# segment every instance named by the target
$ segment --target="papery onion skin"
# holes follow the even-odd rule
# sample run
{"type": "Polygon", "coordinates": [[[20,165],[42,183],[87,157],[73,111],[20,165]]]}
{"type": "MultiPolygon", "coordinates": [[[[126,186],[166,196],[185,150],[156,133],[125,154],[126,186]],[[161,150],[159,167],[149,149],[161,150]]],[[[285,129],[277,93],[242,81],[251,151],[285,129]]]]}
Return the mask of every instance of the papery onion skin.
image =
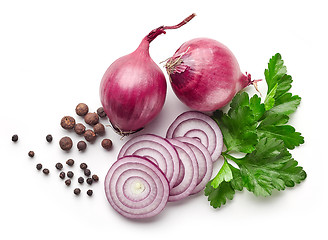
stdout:
{"type": "Polygon", "coordinates": [[[250,75],[244,75],[240,70],[237,60],[231,51],[224,45],[216,40],[205,38],[196,38],[184,43],[166,63],[166,69],[169,75],[172,88],[178,98],[191,109],[201,111],[213,111],[221,108],[230,102],[236,93],[252,83],[250,75]]]}

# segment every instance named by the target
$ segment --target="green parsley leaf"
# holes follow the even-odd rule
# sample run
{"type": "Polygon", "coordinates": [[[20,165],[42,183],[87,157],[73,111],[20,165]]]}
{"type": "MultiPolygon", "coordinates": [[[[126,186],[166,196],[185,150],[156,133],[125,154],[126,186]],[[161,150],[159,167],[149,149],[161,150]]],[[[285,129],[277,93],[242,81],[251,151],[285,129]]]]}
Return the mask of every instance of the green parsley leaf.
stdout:
{"type": "Polygon", "coordinates": [[[230,169],[228,164],[226,160],[225,159],[224,163],[216,176],[211,182],[211,186],[215,188],[217,188],[223,181],[228,182],[233,178],[231,169],[230,169]]]}

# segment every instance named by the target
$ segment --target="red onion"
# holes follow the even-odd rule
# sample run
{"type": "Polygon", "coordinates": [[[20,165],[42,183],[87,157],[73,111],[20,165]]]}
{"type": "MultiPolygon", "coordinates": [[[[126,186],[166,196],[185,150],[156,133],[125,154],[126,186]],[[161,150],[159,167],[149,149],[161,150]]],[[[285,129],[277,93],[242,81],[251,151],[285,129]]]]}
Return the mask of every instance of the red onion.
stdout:
{"type": "Polygon", "coordinates": [[[162,71],[152,59],[149,54],[149,44],[159,35],[165,32],[166,29],[175,29],[181,27],[193,18],[196,14],[192,14],[182,22],[174,26],[162,26],[150,32],[141,42],[138,48],[133,52],[114,61],[106,71],[102,79],[100,86],[100,96],[103,107],[114,129],[122,135],[126,135],[142,129],[148,123],[158,115],[162,108],[165,100],[167,87],[165,77],[162,71]]]}
{"type": "Polygon", "coordinates": [[[179,165],[180,161],[177,153],[174,147],[167,141],[161,137],[151,134],[145,134],[133,138],[126,142],[121,149],[118,155],[118,158],[129,155],[135,155],[144,157],[156,164],[163,172],[168,180],[170,184],[170,189],[174,186],[177,180],[179,172],[179,165]]]}
{"type": "Polygon", "coordinates": [[[145,158],[137,156],[126,156],[119,159],[112,165],[107,174],[105,180],[105,191],[108,201],[115,210],[122,215],[128,218],[147,218],[152,217],[160,213],[164,208],[168,200],[169,192],[170,188],[167,180],[161,170],[151,162],[145,158]]]}
{"type": "Polygon", "coordinates": [[[224,45],[215,40],[204,38],[198,38],[185,42],[166,63],[166,70],[169,75],[172,88],[179,99],[190,108],[200,111],[213,111],[223,107],[231,101],[235,94],[250,84],[254,84],[255,88],[258,80],[251,81],[250,73],[245,75],[241,73],[239,65],[233,53],[224,45]]]}
{"type": "Polygon", "coordinates": [[[212,161],[216,161],[221,154],[223,146],[223,137],[220,129],[217,123],[210,117],[203,113],[194,111],[189,111],[181,114],[174,120],[168,129],[166,136],[168,138],[183,137],[181,136],[187,137],[194,138],[202,143],[208,150],[211,155],[212,161]]]}

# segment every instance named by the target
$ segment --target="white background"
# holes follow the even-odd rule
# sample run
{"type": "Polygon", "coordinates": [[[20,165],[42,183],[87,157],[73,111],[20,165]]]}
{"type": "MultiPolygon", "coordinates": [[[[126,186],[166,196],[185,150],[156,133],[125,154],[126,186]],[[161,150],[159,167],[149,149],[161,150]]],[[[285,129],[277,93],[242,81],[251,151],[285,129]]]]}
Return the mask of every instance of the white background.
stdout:
{"type": "MultiPolygon", "coordinates": [[[[322,1],[118,1],[72,1],[0,0],[0,7],[0,161],[1,167],[0,212],[0,239],[188,239],[192,238],[213,239],[308,239],[327,239],[327,153],[327,122],[325,117],[327,110],[327,9],[322,1]],[[263,73],[271,56],[280,52],[293,79],[292,93],[302,96],[302,103],[290,122],[305,136],[305,144],[291,152],[308,174],[306,181],[292,189],[275,193],[270,198],[257,198],[247,191],[237,192],[234,199],[220,209],[214,210],[204,195],[199,194],[177,203],[169,203],[162,213],[154,219],[143,221],[133,221],[123,218],[112,209],[105,198],[102,182],[107,171],[114,161],[121,146],[128,138],[122,140],[108,127],[106,137],[113,139],[114,147],[109,153],[100,147],[101,137],[83,153],[74,148],[68,154],[59,149],[58,140],[65,135],[71,136],[75,143],[81,138],[60,128],[59,122],[63,115],[73,115],[80,123],[82,118],[76,117],[74,110],[77,103],[85,101],[93,112],[100,106],[99,85],[103,73],[114,60],[133,51],[145,35],[160,25],[174,25],[193,12],[198,16],[181,29],[168,31],[151,43],[150,53],[156,64],[170,57],[182,43],[196,37],[206,37],[213,38],[227,45],[235,54],[243,72],[250,72],[254,79],[264,78],[263,73]],[[78,167],[81,162],[87,162],[92,171],[100,176],[100,182],[92,186],[95,195],[91,198],[84,193],[88,188],[84,183],[81,196],[75,197],[72,190],[77,186],[77,177],[82,174],[78,167]],[[75,175],[72,186],[66,187],[54,166],[56,162],[63,162],[72,157],[77,162],[73,168],[75,175]],[[46,176],[36,170],[35,165],[40,162],[50,169],[50,175],[46,176]],[[51,145],[44,140],[49,132],[55,137],[51,145]],[[11,142],[11,136],[16,133],[20,136],[16,144],[11,142]],[[36,154],[32,160],[27,156],[28,150],[34,150],[36,154]]],[[[168,95],[162,112],[143,132],[164,135],[167,128],[177,115],[188,109],[174,95],[168,84],[168,95]]],[[[261,82],[260,88],[265,94],[265,83],[261,82]]],[[[249,86],[246,91],[255,93],[249,86]]]]}

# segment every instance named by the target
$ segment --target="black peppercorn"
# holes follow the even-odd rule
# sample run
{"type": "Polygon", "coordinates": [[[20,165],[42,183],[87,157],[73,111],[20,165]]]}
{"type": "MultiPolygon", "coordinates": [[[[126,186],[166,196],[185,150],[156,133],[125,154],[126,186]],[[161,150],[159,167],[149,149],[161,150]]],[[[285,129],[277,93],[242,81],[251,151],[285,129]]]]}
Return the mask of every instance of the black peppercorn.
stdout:
{"type": "Polygon", "coordinates": [[[13,142],[17,142],[18,140],[18,135],[16,134],[12,136],[12,140],[13,142]]]}
{"type": "Polygon", "coordinates": [[[98,182],[99,181],[99,177],[95,174],[91,176],[93,177],[92,178],[94,182],[98,182]]]}
{"type": "Polygon", "coordinates": [[[67,165],[69,166],[73,166],[74,164],[74,160],[72,159],[68,159],[66,162],[67,165]]]}
{"type": "Polygon", "coordinates": [[[75,188],[74,190],[74,194],[77,195],[79,195],[81,191],[79,188],[75,188]]]}
{"type": "Polygon", "coordinates": [[[84,118],[85,122],[90,125],[94,125],[98,123],[99,122],[99,118],[98,114],[94,113],[87,113],[84,118]]]}
{"type": "Polygon", "coordinates": [[[86,182],[90,185],[92,185],[93,182],[92,178],[87,178],[86,182]]]}
{"type": "Polygon", "coordinates": [[[38,170],[41,170],[42,168],[42,164],[40,163],[39,162],[36,166],[37,171],[38,170]]]}
{"type": "Polygon", "coordinates": [[[79,135],[85,134],[84,133],[86,129],[86,127],[81,123],[77,123],[74,128],[74,131],[79,135]]]}
{"type": "Polygon", "coordinates": [[[63,166],[62,164],[58,162],[58,164],[57,162],[55,166],[56,168],[56,169],[60,170],[64,167],[63,166]]]}
{"type": "Polygon", "coordinates": [[[82,184],[84,182],[84,178],[83,177],[79,177],[78,179],[78,183],[82,184]]]}
{"type": "Polygon", "coordinates": [[[70,186],[71,184],[71,180],[69,179],[68,178],[65,182],[66,186],[70,186]]]}
{"type": "Polygon", "coordinates": [[[98,113],[99,117],[103,118],[107,116],[103,108],[104,107],[99,107],[97,110],[97,115],[98,113]]]}
{"type": "Polygon", "coordinates": [[[77,147],[79,151],[82,151],[86,149],[87,147],[87,145],[85,141],[80,141],[77,143],[77,147]]]}
{"type": "Polygon", "coordinates": [[[52,143],[53,138],[51,134],[48,134],[46,137],[46,141],[50,143],[51,141],[52,143]]]}
{"type": "Polygon", "coordinates": [[[103,139],[101,143],[102,147],[107,150],[110,150],[112,147],[112,141],[109,139],[103,139]]]}
{"type": "Polygon", "coordinates": [[[85,163],[81,163],[80,166],[81,169],[83,170],[87,168],[87,164],[85,163]]]}
{"type": "Polygon", "coordinates": [[[93,192],[90,188],[88,191],[87,189],[87,194],[88,196],[92,196],[93,192]]]}
{"type": "Polygon", "coordinates": [[[59,142],[59,144],[62,150],[70,150],[72,148],[73,144],[72,139],[70,137],[64,136],[66,137],[61,138],[59,142]]]}
{"type": "Polygon", "coordinates": [[[69,116],[64,116],[61,120],[61,126],[65,129],[73,129],[75,125],[75,119],[73,117],[69,116]]]}
{"type": "Polygon", "coordinates": [[[29,151],[28,154],[29,157],[33,158],[35,154],[34,151],[29,151]]]}
{"type": "Polygon", "coordinates": [[[93,129],[96,134],[101,135],[105,133],[105,128],[103,124],[101,123],[96,123],[98,124],[94,125],[93,129]]]}
{"type": "Polygon", "coordinates": [[[88,106],[84,103],[80,103],[76,106],[75,110],[77,115],[82,116],[86,115],[87,114],[89,110],[88,106]]]}
{"type": "Polygon", "coordinates": [[[47,175],[50,173],[49,169],[45,168],[44,170],[43,168],[43,172],[46,176],[47,175]]]}
{"type": "Polygon", "coordinates": [[[72,171],[68,171],[67,173],[67,177],[72,178],[73,178],[74,174],[72,171]]]}
{"type": "Polygon", "coordinates": [[[89,142],[91,142],[95,141],[96,137],[96,136],[95,132],[89,129],[90,130],[86,130],[84,134],[85,139],[89,142]]]}
{"type": "Polygon", "coordinates": [[[62,179],[66,178],[65,177],[65,172],[60,172],[59,177],[62,179]]]}
{"type": "Polygon", "coordinates": [[[91,175],[91,171],[88,169],[84,169],[84,172],[85,176],[90,176],[91,175]]]}

